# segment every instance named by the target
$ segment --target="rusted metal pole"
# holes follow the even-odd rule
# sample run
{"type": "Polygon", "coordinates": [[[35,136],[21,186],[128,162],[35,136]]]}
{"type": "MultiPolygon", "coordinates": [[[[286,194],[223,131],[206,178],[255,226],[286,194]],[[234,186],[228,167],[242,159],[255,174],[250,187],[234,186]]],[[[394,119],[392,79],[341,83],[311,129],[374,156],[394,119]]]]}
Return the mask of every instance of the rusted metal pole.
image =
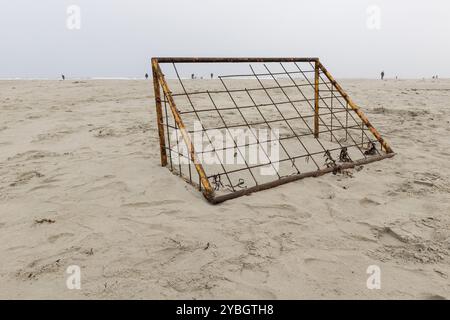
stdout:
{"type": "Polygon", "coordinates": [[[153,80],[154,92],[156,108],[157,119],[158,131],[160,143],[160,147],[161,165],[166,167],[167,163],[167,157],[165,141],[164,127],[163,118],[161,99],[160,87],[158,79],[158,75],[156,71],[156,67],[158,63],[156,59],[152,59],[152,66],[153,80]]]}
{"type": "Polygon", "coordinates": [[[315,57],[309,57],[305,58],[299,57],[231,57],[227,58],[211,57],[156,57],[153,59],[157,59],[159,63],[225,63],[262,62],[313,62],[319,59],[315,57]]]}
{"type": "Polygon", "coordinates": [[[214,196],[214,191],[212,188],[204,170],[199,160],[195,151],[194,146],[189,134],[186,129],[184,124],[181,118],[164,76],[160,68],[158,61],[156,59],[155,68],[156,74],[160,84],[167,99],[175,121],[188,148],[191,160],[194,164],[200,178],[201,183],[204,189],[203,193],[206,198],[210,201],[214,196]]]}
{"type": "Polygon", "coordinates": [[[393,153],[393,151],[389,145],[381,136],[378,131],[374,128],[360,108],[357,106],[345,92],[323,65],[319,62],[317,62],[320,68],[334,86],[352,109],[354,110],[359,117],[368,128],[375,137],[380,143],[382,147],[388,153],[393,153]]]}
{"type": "Polygon", "coordinates": [[[291,182],[305,178],[310,177],[318,177],[325,174],[340,170],[348,169],[369,163],[393,157],[396,153],[389,153],[384,155],[374,156],[352,162],[343,163],[334,167],[330,167],[323,169],[319,170],[295,175],[287,176],[277,180],[241,190],[228,194],[209,199],[209,203],[216,204],[232,199],[251,194],[251,193],[268,189],[291,182]]]}
{"type": "Polygon", "coordinates": [[[315,102],[314,113],[315,111],[314,118],[314,137],[317,138],[319,137],[319,62],[317,59],[315,62],[315,86],[314,88],[315,92],[315,96],[314,100],[315,102]]]}

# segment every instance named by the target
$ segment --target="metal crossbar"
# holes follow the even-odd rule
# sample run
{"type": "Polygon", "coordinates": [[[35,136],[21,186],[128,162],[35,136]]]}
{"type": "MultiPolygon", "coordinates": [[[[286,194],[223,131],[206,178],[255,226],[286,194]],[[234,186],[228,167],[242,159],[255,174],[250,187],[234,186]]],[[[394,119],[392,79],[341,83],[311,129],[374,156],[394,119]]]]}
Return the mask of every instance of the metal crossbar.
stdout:
{"type": "Polygon", "coordinates": [[[313,177],[328,173],[336,173],[349,168],[391,157],[395,154],[389,145],[372,125],[362,111],[349,97],[317,58],[164,58],[152,58],[153,79],[161,159],[161,164],[200,190],[209,202],[214,204],[307,177],[313,177]],[[183,70],[185,66],[196,67],[201,64],[211,71],[217,66],[216,78],[213,72],[208,80],[183,70]],[[165,64],[165,72],[173,74],[173,80],[165,75],[160,66],[165,64]],[[232,64],[235,72],[228,72],[232,64]]]}

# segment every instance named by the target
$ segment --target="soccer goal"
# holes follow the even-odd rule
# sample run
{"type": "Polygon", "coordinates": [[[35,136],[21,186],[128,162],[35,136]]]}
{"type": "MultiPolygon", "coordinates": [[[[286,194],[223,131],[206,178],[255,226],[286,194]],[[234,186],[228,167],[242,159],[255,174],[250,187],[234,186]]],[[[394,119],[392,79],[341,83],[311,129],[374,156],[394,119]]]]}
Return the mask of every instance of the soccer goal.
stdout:
{"type": "Polygon", "coordinates": [[[214,204],[307,177],[315,177],[328,173],[338,173],[346,169],[391,157],[395,154],[390,146],[317,58],[163,58],[152,58],[153,80],[161,159],[161,164],[200,190],[209,202],[214,204]]]}

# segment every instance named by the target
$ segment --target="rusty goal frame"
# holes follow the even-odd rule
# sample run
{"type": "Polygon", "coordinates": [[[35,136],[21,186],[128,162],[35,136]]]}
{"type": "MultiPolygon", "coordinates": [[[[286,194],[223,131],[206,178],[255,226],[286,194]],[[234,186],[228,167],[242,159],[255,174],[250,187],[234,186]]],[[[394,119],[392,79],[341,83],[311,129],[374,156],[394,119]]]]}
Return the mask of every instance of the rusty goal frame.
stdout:
{"type": "MultiPolygon", "coordinates": [[[[177,174],[199,189],[210,203],[215,204],[231,199],[308,177],[315,177],[328,173],[336,173],[340,171],[394,156],[393,150],[371,123],[362,111],[351,99],[317,58],[288,58],[284,57],[264,58],[199,58],[177,57],[156,57],[151,59],[157,124],[160,146],[161,166],[168,166],[171,171],[177,174]],[[233,170],[221,164],[219,173],[206,171],[192,140],[193,130],[184,122],[184,117],[191,116],[202,122],[201,113],[214,112],[216,116],[208,117],[222,120],[220,129],[227,130],[234,126],[229,124],[223,115],[226,110],[232,110],[243,119],[244,123],[236,125],[250,128],[253,124],[243,113],[244,108],[251,108],[262,116],[262,120],[254,125],[262,124],[268,126],[278,121],[291,133],[281,138],[279,143],[287,156],[278,162],[287,163],[295,171],[291,174],[281,175],[277,173],[277,179],[261,183],[251,174],[255,167],[245,163],[245,167],[233,170]],[[234,64],[249,65],[252,73],[243,75],[219,75],[216,84],[221,88],[214,90],[188,90],[188,82],[197,80],[183,79],[177,68],[177,64],[234,64]],[[232,89],[224,80],[250,77],[257,87],[232,89]],[[164,64],[172,65],[180,92],[171,92],[171,80],[167,78],[161,67],[164,64]],[[286,150],[284,143],[290,139],[295,140],[304,151],[296,157],[286,150]],[[251,186],[243,186],[243,179],[230,180],[230,174],[242,174],[245,170],[253,178],[251,186]],[[264,106],[270,106],[281,116],[280,120],[266,118],[261,111],[264,106]],[[200,95],[210,104],[209,108],[198,109],[192,97],[200,95]],[[177,166],[174,155],[189,160],[188,173],[183,174],[181,165],[177,166]],[[226,94],[229,99],[229,106],[223,109],[214,97],[215,94],[226,94]],[[313,170],[303,170],[295,160],[301,159],[312,160],[313,170]],[[236,95],[245,95],[252,102],[250,106],[239,105],[236,95]],[[284,117],[283,105],[289,105],[295,112],[295,117],[284,117]],[[260,104],[256,103],[255,95],[259,92],[268,98],[268,103],[260,104]],[[319,149],[316,153],[303,142],[307,139],[316,142],[319,149]],[[320,139],[325,134],[329,135],[335,147],[327,145],[320,139]],[[175,143],[171,142],[169,135],[170,129],[180,134],[175,143]],[[296,120],[304,126],[304,132],[300,133],[291,122],[296,120]],[[264,72],[257,73],[251,64],[258,64],[264,66],[264,72]],[[266,64],[277,64],[281,71],[275,72],[270,70],[266,64]],[[362,158],[358,159],[348,156],[350,148],[362,158]],[[179,151],[180,143],[188,150],[185,154],[179,151]],[[225,194],[216,194],[218,189],[223,189],[225,194]],[[220,177],[229,182],[225,187],[220,177]],[[275,92],[284,99],[277,100],[275,92]],[[320,159],[325,159],[324,164],[319,164],[320,159]],[[294,89],[298,97],[294,98],[293,94],[294,89]],[[301,80],[293,76],[302,76],[301,80]],[[295,68],[289,71],[288,66],[295,68]]],[[[236,150],[240,152],[240,147],[246,147],[250,144],[240,146],[234,141],[236,150]]],[[[201,132],[205,134],[209,130],[202,123],[201,132]]],[[[210,80],[201,80],[200,85],[210,80]]]]}

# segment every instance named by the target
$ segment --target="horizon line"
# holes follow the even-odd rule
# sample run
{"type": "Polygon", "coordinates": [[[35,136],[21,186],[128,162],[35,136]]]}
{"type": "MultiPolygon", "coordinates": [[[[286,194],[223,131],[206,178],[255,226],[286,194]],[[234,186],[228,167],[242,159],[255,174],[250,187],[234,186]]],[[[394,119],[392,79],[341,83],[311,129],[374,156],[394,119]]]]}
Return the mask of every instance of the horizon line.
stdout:
{"type": "MultiPolygon", "coordinates": [[[[65,80],[63,80],[59,77],[0,77],[0,81],[60,81],[81,80],[146,80],[150,81],[152,78],[150,75],[148,79],[144,77],[132,77],[116,76],[106,77],[102,76],[82,77],[77,77],[69,78],[66,76],[65,80]]],[[[450,79],[450,77],[441,77],[437,78],[427,77],[407,77],[403,78],[399,77],[398,78],[392,77],[385,77],[384,80],[429,80],[450,79]]],[[[337,77],[338,79],[359,80],[382,80],[378,77],[337,77]]],[[[202,79],[198,78],[193,80],[219,80],[217,77],[212,79],[206,77],[202,79]]],[[[166,77],[167,79],[172,80],[177,80],[177,77],[166,77]]],[[[192,80],[190,77],[181,77],[181,79],[188,80],[192,80]]],[[[245,79],[252,80],[245,77],[240,78],[234,78],[237,80],[245,79]]]]}

